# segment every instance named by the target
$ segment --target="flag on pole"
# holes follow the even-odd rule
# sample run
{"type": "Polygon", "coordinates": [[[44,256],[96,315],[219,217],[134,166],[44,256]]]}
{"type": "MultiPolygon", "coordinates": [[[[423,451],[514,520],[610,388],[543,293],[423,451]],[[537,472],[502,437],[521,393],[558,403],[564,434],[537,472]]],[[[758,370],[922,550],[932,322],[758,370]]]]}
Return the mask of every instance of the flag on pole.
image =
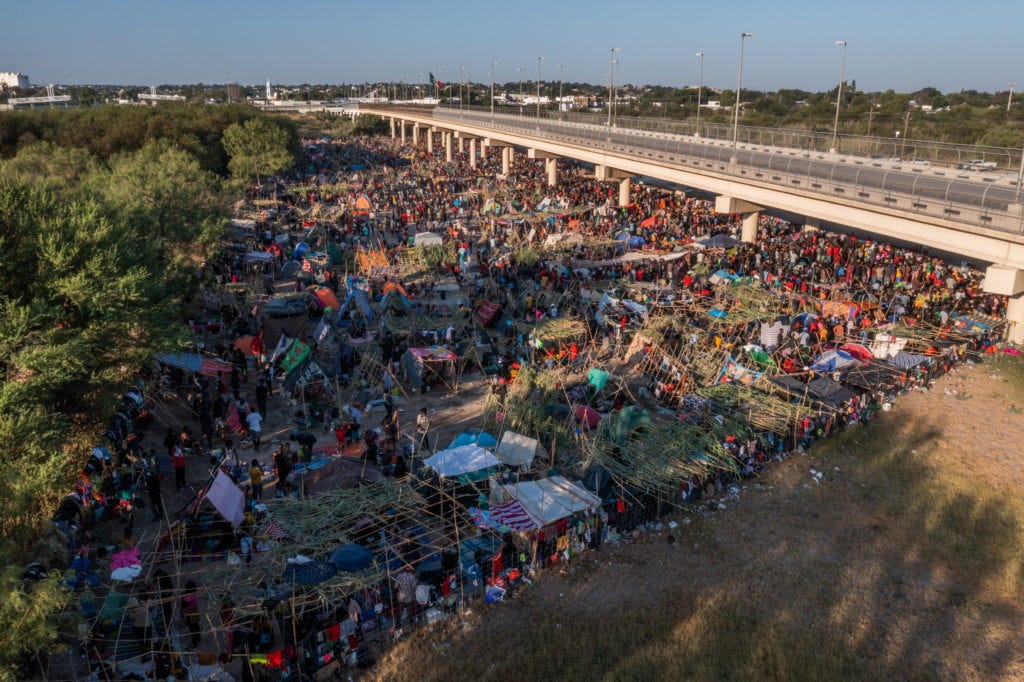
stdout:
{"type": "Polygon", "coordinates": [[[430,84],[435,86],[440,89],[445,89],[445,83],[439,80],[435,79],[434,75],[430,71],[429,74],[430,84]]]}

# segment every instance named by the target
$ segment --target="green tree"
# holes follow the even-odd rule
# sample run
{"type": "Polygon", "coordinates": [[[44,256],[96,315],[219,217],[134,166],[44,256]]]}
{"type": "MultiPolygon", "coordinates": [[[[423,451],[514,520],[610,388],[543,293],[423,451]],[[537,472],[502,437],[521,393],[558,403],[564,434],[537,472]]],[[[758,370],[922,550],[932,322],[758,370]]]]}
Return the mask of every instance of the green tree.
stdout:
{"type": "Polygon", "coordinates": [[[277,173],[289,167],[293,162],[294,158],[289,148],[289,138],[287,132],[275,123],[263,118],[249,120],[243,124],[233,124],[224,131],[223,146],[229,157],[229,168],[235,177],[241,179],[255,178],[256,183],[260,184],[261,178],[277,173]]]}

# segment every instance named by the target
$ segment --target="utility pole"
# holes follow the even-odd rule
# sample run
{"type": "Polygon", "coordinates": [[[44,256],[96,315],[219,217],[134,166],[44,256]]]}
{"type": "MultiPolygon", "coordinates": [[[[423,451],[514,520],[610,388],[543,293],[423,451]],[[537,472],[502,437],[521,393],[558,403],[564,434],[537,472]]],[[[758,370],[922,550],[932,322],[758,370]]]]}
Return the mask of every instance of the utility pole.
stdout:
{"type": "Polygon", "coordinates": [[[1015,84],[1014,82],[1009,82],[1009,89],[1007,107],[1007,113],[1009,116],[1011,109],[1015,84]]]}

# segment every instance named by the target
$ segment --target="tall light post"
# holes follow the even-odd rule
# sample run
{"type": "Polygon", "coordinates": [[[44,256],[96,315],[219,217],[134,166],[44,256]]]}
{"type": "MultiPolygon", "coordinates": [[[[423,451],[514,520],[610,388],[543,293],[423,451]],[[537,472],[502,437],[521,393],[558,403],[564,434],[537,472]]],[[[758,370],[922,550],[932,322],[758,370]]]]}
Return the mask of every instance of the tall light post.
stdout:
{"type": "Polygon", "coordinates": [[[493,116],[494,112],[494,67],[498,65],[498,62],[492,61],[490,64],[490,68],[489,72],[490,76],[490,112],[493,116]]]}
{"type": "Polygon", "coordinates": [[[743,63],[745,39],[748,37],[754,37],[754,34],[749,32],[742,32],[741,35],[737,87],[735,95],[734,111],[733,142],[734,155],[733,160],[735,159],[735,152],[738,142],[738,124],[743,67],[743,63]]]}
{"type": "Polygon", "coordinates": [[[560,113],[562,109],[563,84],[564,76],[564,65],[558,64],[557,66],[559,70],[559,97],[557,107],[558,112],[560,113]]]}
{"type": "Polygon", "coordinates": [[[463,86],[466,85],[466,70],[467,70],[465,66],[460,66],[460,78],[461,76],[460,85],[460,109],[463,109],[463,86]]]}
{"type": "Polygon", "coordinates": [[[608,109],[608,115],[607,126],[610,131],[611,123],[612,90],[614,66],[614,53],[621,51],[620,48],[614,48],[614,47],[610,49],[609,80],[609,95],[607,107],[608,109]]]}
{"type": "Polygon", "coordinates": [[[845,76],[845,64],[847,49],[847,40],[837,40],[834,45],[842,47],[841,70],[841,74],[838,87],[832,146],[830,152],[835,153],[838,149],[838,126],[839,116],[842,98],[843,87],[845,76]]]}
{"type": "Polygon", "coordinates": [[[516,69],[520,76],[520,89],[519,106],[519,110],[520,116],[522,116],[524,107],[524,100],[523,87],[525,76],[527,72],[526,67],[520,67],[516,69]]]}
{"type": "Polygon", "coordinates": [[[1009,115],[1011,109],[1014,89],[1016,84],[1013,82],[1008,82],[1009,89],[1007,107],[1007,114],[1009,115]]]}
{"type": "Polygon", "coordinates": [[[537,117],[539,122],[541,107],[541,102],[540,98],[541,86],[540,70],[541,66],[541,62],[547,58],[543,56],[537,56],[537,83],[536,87],[537,93],[537,117]]]}
{"type": "Polygon", "coordinates": [[[703,84],[704,53],[701,51],[694,54],[700,59],[699,76],[699,83],[697,105],[696,137],[700,137],[701,133],[700,124],[700,113],[702,96],[703,84]]]}
{"type": "Polygon", "coordinates": [[[614,58],[612,61],[614,69],[614,83],[612,103],[612,113],[613,125],[615,125],[617,113],[617,103],[618,91],[620,83],[619,74],[620,69],[619,68],[620,60],[614,58]]]}

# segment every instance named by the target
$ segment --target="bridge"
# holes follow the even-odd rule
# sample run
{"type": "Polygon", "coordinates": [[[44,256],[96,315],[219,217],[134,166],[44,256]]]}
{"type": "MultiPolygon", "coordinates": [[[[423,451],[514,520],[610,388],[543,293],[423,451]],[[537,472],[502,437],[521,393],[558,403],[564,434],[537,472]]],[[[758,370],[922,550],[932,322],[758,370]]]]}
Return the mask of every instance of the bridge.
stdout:
{"type": "Polygon", "coordinates": [[[747,141],[743,143],[585,122],[529,117],[481,110],[360,104],[360,111],[379,115],[390,121],[392,136],[433,147],[436,135],[450,161],[455,143],[461,153],[467,145],[471,167],[492,148],[500,150],[503,174],[508,174],[515,149],[524,149],[529,158],[545,160],[549,186],[557,183],[558,159],[571,158],[595,165],[597,180],[619,181],[619,205],[629,204],[631,178],[649,177],[716,194],[716,211],[742,215],[742,240],[755,241],[760,213],[768,208],[805,217],[809,227],[827,221],[891,239],[915,243],[989,264],[983,285],[986,292],[1010,296],[1008,315],[1012,337],[1024,340],[1024,209],[1016,176],[970,172],[895,159],[878,159],[769,146],[747,141]]]}

